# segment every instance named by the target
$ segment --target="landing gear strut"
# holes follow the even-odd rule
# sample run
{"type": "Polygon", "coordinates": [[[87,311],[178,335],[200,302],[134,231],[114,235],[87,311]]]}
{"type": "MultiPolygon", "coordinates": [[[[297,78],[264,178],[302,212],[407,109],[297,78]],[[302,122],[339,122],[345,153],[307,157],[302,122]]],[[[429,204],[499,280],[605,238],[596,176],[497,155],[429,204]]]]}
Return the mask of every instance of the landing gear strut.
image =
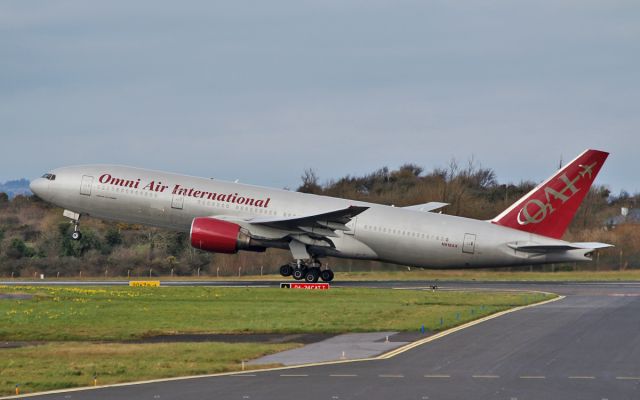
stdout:
{"type": "Polygon", "coordinates": [[[320,279],[325,282],[331,282],[334,277],[334,273],[329,269],[321,269],[321,263],[316,259],[309,262],[301,260],[284,265],[280,267],[280,274],[285,277],[291,276],[296,280],[304,280],[309,283],[316,283],[320,279]]]}

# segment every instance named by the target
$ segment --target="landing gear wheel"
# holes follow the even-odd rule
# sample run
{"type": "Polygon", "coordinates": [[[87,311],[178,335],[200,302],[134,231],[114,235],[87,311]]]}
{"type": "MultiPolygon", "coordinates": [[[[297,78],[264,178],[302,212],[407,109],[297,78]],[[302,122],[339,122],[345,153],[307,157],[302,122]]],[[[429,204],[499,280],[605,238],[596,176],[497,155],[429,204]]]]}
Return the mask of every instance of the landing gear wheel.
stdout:
{"type": "Polygon", "coordinates": [[[308,283],[317,283],[320,275],[320,272],[318,268],[309,268],[305,276],[305,281],[308,283]]]}
{"type": "Polygon", "coordinates": [[[326,269],[328,270],[325,270],[321,271],[320,276],[321,280],[325,282],[330,282],[333,280],[334,276],[334,274],[332,270],[326,269]]]}
{"type": "Polygon", "coordinates": [[[82,237],[82,235],[80,231],[73,231],[71,235],[71,239],[77,241],[81,239],[82,237]]]}
{"type": "Polygon", "coordinates": [[[292,275],[295,280],[301,280],[306,277],[305,276],[307,272],[306,268],[295,268],[293,271],[292,275]]]}
{"type": "Polygon", "coordinates": [[[290,265],[286,264],[281,266],[279,271],[282,276],[285,277],[291,276],[293,272],[294,272],[292,267],[290,265]]]}

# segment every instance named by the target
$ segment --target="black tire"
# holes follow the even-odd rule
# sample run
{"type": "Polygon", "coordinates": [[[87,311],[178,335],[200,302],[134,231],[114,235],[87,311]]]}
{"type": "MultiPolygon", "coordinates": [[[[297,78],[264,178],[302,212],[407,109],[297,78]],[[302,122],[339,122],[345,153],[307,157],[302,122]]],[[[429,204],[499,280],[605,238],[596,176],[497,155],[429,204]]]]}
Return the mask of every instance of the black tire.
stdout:
{"type": "Polygon", "coordinates": [[[326,269],[328,270],[323,270],[320,274],[320,278],[325,282],[331,282],[334,278],[334,273],[331,271],[333,270],[326,269]]]}
{"type": "Polygon", "coordinates": [[[306,272],[306,268],[295,268],[293,271],[292,275],[295,280],[300,280],[304,279],[307,271],[306,272]]]}
{"type": "Polygon", "coordinates": [[[318,268],[310,268],[305,275],[305,281],[308,283],[317,283],[320,275],[320,272],[318,268]]]}
{"type": "Polygon", "coordinates": [[[282,276],[285,277],[291,276],[293,272],[293,268],[289,265],[288,264],[286,265],[281,266],[279,271],[282,276]]]}
{"type": "Polygon", "coordinates": [[[72,240],[74,240],[76,241],[81,239],[82,237],[82,235],[80,231],[73,231],[71,235],[72,240]]]}

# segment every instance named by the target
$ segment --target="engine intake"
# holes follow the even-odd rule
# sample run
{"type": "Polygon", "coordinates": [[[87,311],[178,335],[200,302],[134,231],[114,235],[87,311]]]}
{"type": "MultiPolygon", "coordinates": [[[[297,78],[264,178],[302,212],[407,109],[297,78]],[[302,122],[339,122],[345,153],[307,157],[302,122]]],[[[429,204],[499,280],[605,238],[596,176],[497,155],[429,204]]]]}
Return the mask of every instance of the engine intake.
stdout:
{"type": "Polygon", "coordinates": [[[243,249],[250,250],[254,250],[251,245],[251,239],[249,235],[241,230],[240,226],[234,223],[213,218],[199,217],[192,221],[190,237],[191,241],[191,245],[195,248],[211,252],[233,254],[243,249]]]}

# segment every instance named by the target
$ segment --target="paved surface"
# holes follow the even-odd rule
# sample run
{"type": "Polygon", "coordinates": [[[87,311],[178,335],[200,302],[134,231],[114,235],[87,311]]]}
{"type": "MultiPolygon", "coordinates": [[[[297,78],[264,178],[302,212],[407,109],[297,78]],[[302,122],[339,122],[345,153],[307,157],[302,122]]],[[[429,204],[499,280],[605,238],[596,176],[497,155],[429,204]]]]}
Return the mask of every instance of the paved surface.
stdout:
{"type": "MultiPolygon", "coordinates": [[[[229,376],[190,379],[47,395],[38,398],[56,399],[301,399],[491,399],[521,400],[530,399],[640,399],[640,284],[628,283],[579,284],[503,283],[469,282],[441,284],[444,289],[460,288],[481,290],[485,288],[543,290],[568,295],[563,300],[505,315],[462,330],[389,359],[298,368],[266,372],[254,372],[229,376]]],[[[414,282],[374,284],[378,286],[420,286],[414,282]]]]}
{"type": "Polygon", "coordinates": [[[339,335],[316,343],[310,344],[298,349],[294,349],[267,356],[251,361],[249,364],[255,365],[266,364],[280,364],[288,366],[321,362],[349,359],[359,359],[371,357],[385,353],[409,343],[400,341],[387,341],[387,338],[394,336],[397,332],[375,332],[373,333],[358,333],[339,335]]]}

